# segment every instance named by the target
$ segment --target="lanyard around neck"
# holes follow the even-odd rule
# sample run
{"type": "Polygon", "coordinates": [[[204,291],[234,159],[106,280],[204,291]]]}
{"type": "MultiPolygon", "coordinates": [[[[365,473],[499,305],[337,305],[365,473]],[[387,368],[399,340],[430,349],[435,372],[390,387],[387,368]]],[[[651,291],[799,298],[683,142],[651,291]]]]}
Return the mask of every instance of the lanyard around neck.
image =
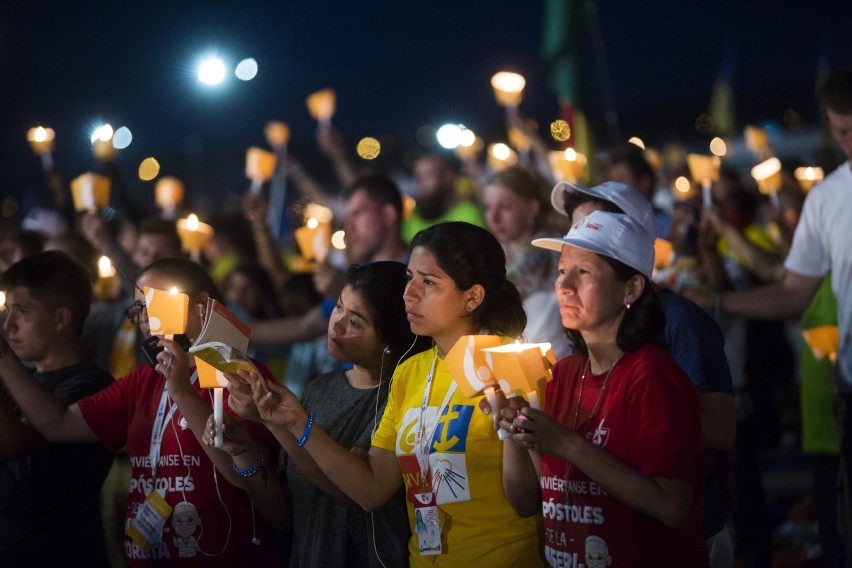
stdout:
{"type": "Polygon", "coordinates": [[[455,380],[451,380],[449,387],[440,407],[435,415],[435,421],[426,433],[426,412],[432,388],[438,358],[437,349],[429,372],[427,376],[417,424],[414,450],[421,472],[421,483],[425,485],[429,468],[429,457],[431,441],[442,416],[458,386],[455,380]]]}
{"type": "MultiPolygon", "coordinates": [[[[152,472],[152,476],[156,479],[157,466],[161,450],[162,442],[165,430],[177,409],[177,405],[173,403],[169,404],[168,412],[166,412],[166,407],[169,402],[169,398],[167,388],[164,382],[162,394],[152,429],[149,453],[150,465],[152,472]]],[[[197,379],[197,369],[190,378],[190,381],[193,385],[197,379]]]]}

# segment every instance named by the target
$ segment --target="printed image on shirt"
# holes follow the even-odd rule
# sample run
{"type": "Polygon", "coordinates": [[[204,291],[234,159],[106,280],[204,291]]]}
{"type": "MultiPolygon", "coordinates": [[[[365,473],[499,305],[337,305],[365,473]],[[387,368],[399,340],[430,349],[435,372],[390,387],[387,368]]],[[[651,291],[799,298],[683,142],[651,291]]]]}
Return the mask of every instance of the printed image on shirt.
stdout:
{"type": "Polygon", "coordinates": [[[172,519],[171,523],[176,535],[173,539],[173,542],[178,551],[180,558],[187,558],[194,557],[198,549],[197,540],[194,534],[201,524],[197,509],[193,504],[183,501],[176,506],[172,514],[172,519]]]}
{"type": "MultiPolygon", "coordinates": [[[[429,459],[431,474],[431,483],[438,505],[466,501],[471,499],[465,451],[468,432],[474,407],[470,405],[452,404],[438,417],[438,407],[428,407],[424,413],[427,432],[434,430],[429,447],[429,459]]],[[[414,452],[420,409],[408,409],[404,417],[402,426],[398,431],[396,452],[399,456],[404,478],[408,487],[419,485],[420,479],[420,468],[414,452]]]]}
{"type": "Polygon", "coordinates": [[[612,561],[607,544],[602,538],[595,536],[587,536],[585,543],[585,559],[587,568],[605,568],[611,565],[612,561]]]}

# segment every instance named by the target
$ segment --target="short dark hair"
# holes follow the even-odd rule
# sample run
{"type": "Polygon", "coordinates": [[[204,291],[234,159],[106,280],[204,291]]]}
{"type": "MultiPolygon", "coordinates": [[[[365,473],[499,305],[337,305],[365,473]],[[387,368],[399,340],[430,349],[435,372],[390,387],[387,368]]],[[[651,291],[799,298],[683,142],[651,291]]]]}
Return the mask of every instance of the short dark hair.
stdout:
{"type": "Polygon", "coordinates": [[[406,267],[403,263],[392,261],[379,261],[368,264],[350,266],[345,275],[344,287],[348,287],[360,296],[369,312],[381,340],[385,342],[396,357],[407,353],[406,358],[431,347],[431,338],[416,336],[411,330],[406,314],[403,296],[407,284],[406,267]]]}
{"type": "Polygon", "coordinates": [[[485,288],[485,299],[471,314],[479,328],[483,328],[492,333],[518,338],[522,335],[527,321],[520,294],[515,285],[506,278],[506,263],[505,254],[499,242],[489,231],[467,222],[447,222],[434,225],[417,233],[411,243],[412,250],[419,246],[427,249],[435,256],[437,263],[452,279],[459,290],[467,290],[477,283],[485,288]]]}
{"type": "Polygon", "coordinates": [[[630,171],[633,177],[637,180],[645,178],[650,178],[652,190],[656,185],[656,173],[651,165],[645,158],[641,149],[633,144],[628,143],[620,145],[613,149],[610,156],[611,165],[624,164],[630,171]]]}
{"type": "Polygon", "coordinates": [[[143,268],[136,279],[149,272],[156,272],[168,278],[181,292],[185,293],[191,298],[198,296],[202,292],[207,292],[210,297],[225,305],[224,298],[212,278],[204,268],[192,260],[176,257],[171,257],[158,260],[143,268]]]}
{"type": "MultiPolygon", "coordinates": [[[[626,312],[617,332],[616,343],[621,350],[627,353],[632,353],[648,342],[663,346],[662,334],[665,324],[665,313],[661,302],[649,279],[636,270],[617,260],[603,255],[597,255],[613,268],[616,279],[620,282],[625,282],[638,275],[644,279],[644,287],[642,293],[626,312]]],[[[588,348],[579,330],[566,329],[566,336],[572,341],[577,352],[588,355],[588,348]]]]}
{"type": "Polygon", "coordinates": [[[830,76],[817,90],[817,102],[821,111],[824,113],[828,110],[841,114],[852,114],[852,68],[847,68],[834,71],[830,76]]]}
{"type": "Polygon", "coordinates": [[[624,214],[623,210],[612,202],[607,200],[598,198],[583,192],[575,191],[567,191],[562,194],[564,208],[570,220],[573,216],[575,209],[586,203],[593,203],[601,207],[602,210],[613,213],[624,214]]]}
{"type": "Polygon", "coordinates": [[[386,204],[392,205],[396,211],[400,224],[402,220],[403,206],[401,193],[396,183],[390,178],[384,175],[376,173],[368,173],[359,177],[341,192],[341,198],[348,201],[357,191],[364,191],[370,200],[379,205],[380,207],[386,204]]]}
{"type": "Polygon", "coordinates": [[[7,291],[25,287],[31,296],[51,311],[67,307],[71,314],[71,325],[77,336],[81,333],[92,303],[92,282],[88,271],[82,264],[64,252],[57,250],[52,250],[35,253],[23,258],[8,268],[0,278],[0,289],[7,291]]]}

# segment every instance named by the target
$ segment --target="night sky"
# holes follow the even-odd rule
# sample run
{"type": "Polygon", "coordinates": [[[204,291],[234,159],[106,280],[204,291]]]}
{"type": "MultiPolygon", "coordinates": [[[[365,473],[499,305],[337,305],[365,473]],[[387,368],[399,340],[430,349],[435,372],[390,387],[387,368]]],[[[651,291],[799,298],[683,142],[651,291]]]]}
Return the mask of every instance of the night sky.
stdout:
{"type": "MultiPolygon", "coordinates": [[[[527,85],[521,111],[545,126],[559,115],[558,103],[540,63],[545,6],[544,0],[313,2],[34,2],[0,0],[0,197],[14,195],[25,206],[47,200],[39,163],[24,138],[29,127],[42,123],[58,132],[54,158],[66,180],[98,167],[88,146],[91,127],[102,121],[132,129],[133,144],[118,154],[117,163],[130,189],[151,200],[153,182],[140,182],[135,174],[140,160],[154,155],[162,165],[161,175],[174,175],[186,182],[189,199],[202,210],[216,207],[217,196],[249,187],[243,173],[245,148],[265,144],[262,127],[271,119],[287,121],[292,129],[291,151],[322,179],[331,180],[314,142],[315,124],[305,111],[305,96],[325,86],[336,89],[338,104],[334,122],[352,149],[362,136],[377,136],[389,150],[374,166],[387,170],[404,167],[418,127],[460,121],[492,142],[504,139],[502,111],[492,96],[489,77],[506,68],[526,75],[527,85]],[[258,77],[246,83],[232,78],[220,88],[203,87],[194,77],[194,66],[200,55],[215,51],[232,65],[246,56],[259,61],[258,77]]],[[[652,144],[675,139],[688,143],[705,143],[709,135],[695,131],[695,118],[707,109],[713,82],[724,67],[732,80],[738,125],[780,123],[785,110],[794,108],[809,126],[818,124],[813,98],[819,60],[832,67],[852,66],[852,46],[846,29],[852,18],[851,2],[715,2],[646,0],[641,2],[600,2],[596,34],[587,31],[583,81],[588,97],[584,104],[601,146],[639,135],[652,144]],[[618,118],[617,133],[604,129],[603,112],[614,109],[618,118]]]]}

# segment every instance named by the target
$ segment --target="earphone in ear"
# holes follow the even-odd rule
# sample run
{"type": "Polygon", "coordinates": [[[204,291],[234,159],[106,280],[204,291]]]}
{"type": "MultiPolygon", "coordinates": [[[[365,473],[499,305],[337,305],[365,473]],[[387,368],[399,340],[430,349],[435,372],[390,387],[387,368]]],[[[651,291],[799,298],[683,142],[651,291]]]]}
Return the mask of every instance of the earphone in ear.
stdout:
{"type": "Polygon", "coordinates": [[[383,350],[383,354],[390,354],[392,353],[392,349],[388,346],[383,350]]]}

